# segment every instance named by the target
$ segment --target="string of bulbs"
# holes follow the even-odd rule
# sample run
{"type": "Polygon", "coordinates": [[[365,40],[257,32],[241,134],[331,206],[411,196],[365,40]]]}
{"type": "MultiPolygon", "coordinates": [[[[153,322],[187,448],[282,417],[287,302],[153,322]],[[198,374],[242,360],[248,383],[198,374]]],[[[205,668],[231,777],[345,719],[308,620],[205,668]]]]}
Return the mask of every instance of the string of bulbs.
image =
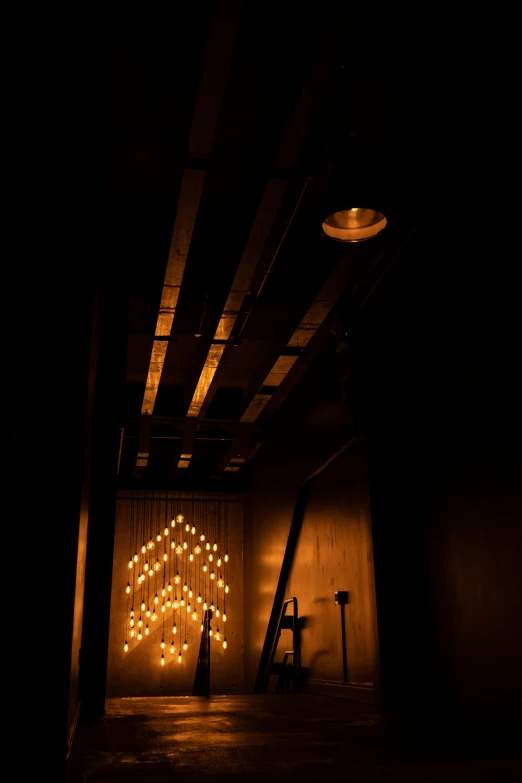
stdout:
{"type": "MultiPolygon", "coordinates": [[[[203,506],[201,531],[182,513],[173,514],[173,501],[165,503],[162,514],[157,503],[154,514],[152,498],[139,497],[132,499],[130,509],[128,579],[125,590],[127,599],[125,627],[124,653],[128,653],[132,646],[145,640],[157,627],[161,627],[161,667],[166,665],[165,651],[182,664],[184,654],[189,648],[190,629],[196,627],[202,612],[211,611],[217,622],[215,631],[210,624],[209,635],[216,642],[221,642],[223,649],[227,650],[227,640],[219,625],[227,622],[227,601],[230,590],[228,579],[229,558],[228,549],[228,513],[222,525],[222,513],[207,518],[207,503],[203,506]],[[221,557],[218,537],[226,553],[221,557]],[[176,644],[177,638],[184,639],[183,644],[176,644]]],[[[205,629],[201,621],[199,633],[205,629]]],[[[191,519],[194,519],[193,503],[191,519]]]]}

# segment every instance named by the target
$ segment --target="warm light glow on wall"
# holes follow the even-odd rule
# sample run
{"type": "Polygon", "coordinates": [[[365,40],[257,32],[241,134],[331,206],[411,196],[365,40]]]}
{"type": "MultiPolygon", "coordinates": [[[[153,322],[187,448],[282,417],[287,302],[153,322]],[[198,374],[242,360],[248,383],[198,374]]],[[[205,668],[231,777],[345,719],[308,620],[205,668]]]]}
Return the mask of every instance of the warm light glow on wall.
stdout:
{"type": "MultiPolygon", "coordinates": [[[[178,631],[184,640],[183,651],[199,650],[201,627],[200,605],[205,612],[208,606],[225,623],[228,598],[228,520],[215,511],[206,515],[202,529],[198,530],[191,517],[172,508],[175,501],[138,496],[131,499],[129,529],[129,549],[123,589],[126,595],[126,617],[123,632],[123,651],[130,655],[138,644],[155,644],[160,639],[158,665],[165,667],[173,661],[176,650],[174,639],[178,631]],[[210,560],[216,559],[219,564],[219,575],[208,568],[205,556],[210,560]],[[198,542],[211,539],[214,544],[207,543],[206,551],[198,542]],[[188,545],[186,535],[195,544],[192,550],[188,545]],[[167,646],[170,654],[165,658],[164,650],[167,646]]],[[[210,634],[216,642],[223,639],[217,626],[215,634],[211,627],[210,634]]],[[[179,650],[178,663],[182,660],[179,650]]]]}

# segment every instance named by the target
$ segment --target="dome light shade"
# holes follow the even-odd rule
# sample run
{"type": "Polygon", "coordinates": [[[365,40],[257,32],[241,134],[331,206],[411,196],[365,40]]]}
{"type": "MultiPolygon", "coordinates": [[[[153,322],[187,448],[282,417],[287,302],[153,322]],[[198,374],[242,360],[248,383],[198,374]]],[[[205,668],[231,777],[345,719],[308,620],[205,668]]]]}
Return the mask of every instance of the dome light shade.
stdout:
{"type": "Polygon", "coordinates": [[[386,217],[381,213],[372,209],[362,208],[351,208],[333,213],[322,222],[322,230],[327,237],[343,242],[357,242],[369,239],[380,233],[385,227],[387,223],[386,217]]]}

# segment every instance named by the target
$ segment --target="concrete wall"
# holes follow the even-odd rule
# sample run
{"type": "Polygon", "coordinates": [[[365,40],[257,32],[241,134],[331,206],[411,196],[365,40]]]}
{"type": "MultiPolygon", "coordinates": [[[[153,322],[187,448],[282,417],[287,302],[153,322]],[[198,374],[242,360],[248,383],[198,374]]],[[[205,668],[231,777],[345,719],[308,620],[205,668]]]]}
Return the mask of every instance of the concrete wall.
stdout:
{"type": "MultiPolygon", "coordinates": [[[[373,566],[365,446],[364,440],[356,441],[313,481],[287,590],[287,596],[297,596],[299,603],[299,613],[303,620],[301,635],[302,664],[305,676],[305,683],[320,680],[341,683],[343,679],[343,667],[340,607],[334,603],[334,593],[339,590],[349,591],[349,602],[345,609],[345,638],[346,642],[348,682],[373,687],[375,672],[375,627],[373,583],[373,566]]],[[[279,648],[285,647],[282,637],[279,648]]],[[[282,657],[278,650],[278,661],[282,657]]]]}
{"type": "MultiPolygon", "coordinates": [[[[161,666],[162,615],[159,609],[156,624],[149,620],[150,633],[139,642],[129,637],[128,612],[133,597],[128,601],[125,590],[129,574],[129,533],[131,525],[131,501],[122,495],[117,502],[107,677],[107,696],[142,696],[191,695],[193,687],[201,637],[199,620],[194,622],[181,607],[175,614],[171,608],[165,612],[165,666],[161,666]],[[169,652],[174,617],[178,629],[175,639],[176,653],[173,657],[169,652]],[[178,651],[184,640],[185,634],[190,648],[182,653],[182,664],[177,663],[178,651]],[[130,650],[125,654],[123,645],[126,634],[130,650]]],[[[203,528],[210,540],[225,541],[224,527],[219,533],[214,527],[217,518],[228,521],[227,547],[230,559],[227,565],[230,591],[226,598],[227,623],[219,623],[221,633],[226,628],[227,648],[225,652],[221,642],[211,640],[211,693],[216,694],[242,693],[244,689],[243,672],[243,559],[242,502],[238,500],[223,502],[190,499],[175,501],[174,508],[196,525],[198,536],[203,528]]],[[[157,508],[163,516],[165,504],[147,500],[147,508],[156,520],[157,508]]],[[[138,617],[140,592],[134,592],[134,608],[138,617]]],[[[165,493],[147,493],[157,498],[165,498],[165,493]]],[[[220,590],[220,607],[223,612],[223,591],[220,590]]],[[[215,631],[219,622],[215,618],[212,625],[215,631]]],[[[224,554],[225,550],[221,545],[217,554],[224,554]]],[[[157,586],[161,596],[162,578],[157,586]]],[[[155,593],[151,586],[150,604],[155,593]]],[[[194,583],[194,602],[197,595],[197,589],[194,583]]],[[[175,497],[177,493],[169,493],[169,497],[175,497]]]]}

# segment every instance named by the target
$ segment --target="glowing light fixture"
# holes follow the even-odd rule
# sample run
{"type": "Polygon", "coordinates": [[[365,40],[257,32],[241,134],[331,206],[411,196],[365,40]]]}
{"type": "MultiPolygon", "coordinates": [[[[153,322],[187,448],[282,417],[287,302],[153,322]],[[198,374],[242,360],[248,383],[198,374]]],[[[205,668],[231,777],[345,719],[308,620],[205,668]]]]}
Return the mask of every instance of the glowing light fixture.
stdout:
{"type": "Polygon", "coordinates": [[[332,214],[323,221],[322,230],[327,237],[342,242],[358,242],[372,238],[376,236],[383,231],[387,223],[386,217],[382,213],[368,208],[352,207],[352,208],[339,211],[332,214]]]}

